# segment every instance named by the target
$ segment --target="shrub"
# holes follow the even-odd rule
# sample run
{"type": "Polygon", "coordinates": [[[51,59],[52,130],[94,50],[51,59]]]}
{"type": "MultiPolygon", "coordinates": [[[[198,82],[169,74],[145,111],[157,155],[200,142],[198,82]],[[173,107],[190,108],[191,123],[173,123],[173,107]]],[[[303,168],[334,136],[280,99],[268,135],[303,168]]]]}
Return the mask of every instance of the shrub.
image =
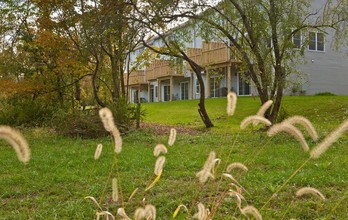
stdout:
{"type": "Polygon", "coordinates": [[[337,96],[333,93],[329,92],[319,92],[321,93],[316,93],[315,96],[337,96]]]}
{"type": "Polygon", "coordinates": [[[2,100],[0,103],[0,124],[10,125],[15,126],[25,126],[32,127],[43,126],[47,124],[50,120],[57,108],[51,103],[46,102],[41,99],[37,99],[33,100],[29,98],[13,97],[8,99],[2,100]]]}

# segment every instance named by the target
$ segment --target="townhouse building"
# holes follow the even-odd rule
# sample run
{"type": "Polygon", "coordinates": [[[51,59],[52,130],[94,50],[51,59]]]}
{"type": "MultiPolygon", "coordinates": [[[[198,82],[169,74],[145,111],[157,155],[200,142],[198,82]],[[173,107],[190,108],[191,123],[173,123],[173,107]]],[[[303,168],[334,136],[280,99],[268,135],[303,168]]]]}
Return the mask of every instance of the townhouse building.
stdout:
{"type": "MultiPolygon", "coordinates": [[[[300,32],[293,36],[294,49],[301,47],[304,37],[308,37],[310,43],[306,46],[304,55],[299,61],[296,67],[300,74],[289,78],[289,84],[284,94],[291,95],[312,95],[322,92],[329,92],[339,95],[348,95],[348,48],[342,48],[338,50],[333,49],[334,34],[331,31],[326,34],[316,31],[300,32]]],[[[154,59],[151,64],[137,71],[131,71],[128,80],[125,77],[125,85],[127,86],[130,102],[158,102],[178,100],[196,99],[200,98],[200,86],[194,73],[188,65],[174,65],[170,58],[162,55],[160,59],[154,59]]],[[[229,91],[235,91],[238,96],[246,96],[257,95],[257,92],[251,81],[244,77],[239,68],[240,63],[233,48],[229,46],[224,42],[218,40],[206,42],[192,29],[190,33],[192,41],[186,43],[186,52],[189,57],[205,69],[202,73],[205,89],[206,98],[225,97],[229,91]]],[[[131,62],[145,49],[141,45],[131,54],[129,58],[131,62]]],[[[148,43],[158,47],[162,47],[161,38],[153,38],[148,43]]]]}

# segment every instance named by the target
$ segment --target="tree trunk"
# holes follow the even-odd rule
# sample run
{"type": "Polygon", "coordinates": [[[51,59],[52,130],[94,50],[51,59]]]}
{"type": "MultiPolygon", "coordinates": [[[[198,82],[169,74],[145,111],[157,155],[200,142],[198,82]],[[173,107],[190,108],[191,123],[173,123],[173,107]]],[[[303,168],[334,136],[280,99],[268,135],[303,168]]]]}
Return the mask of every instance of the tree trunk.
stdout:
{"type": "Polygon", "coordinates": [[[104,102],[99,98],[98,94],[98,90],[96,86],[96,82],[97,74],[99,66],[99,61],[97,61],[95,68],[93,72],[92,79],[92,88],[94,97],[96,101],[101,107],[105,107],[106,106],[104,102]]]}

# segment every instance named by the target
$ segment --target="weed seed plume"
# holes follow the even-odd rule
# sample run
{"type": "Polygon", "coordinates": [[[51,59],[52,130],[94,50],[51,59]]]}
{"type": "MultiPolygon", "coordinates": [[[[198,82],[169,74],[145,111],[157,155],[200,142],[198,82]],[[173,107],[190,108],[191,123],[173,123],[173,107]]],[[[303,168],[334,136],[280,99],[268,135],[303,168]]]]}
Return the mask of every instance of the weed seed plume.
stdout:
{"type": "Polygon", "coordinates": [[[305,152],[309,151],[309,148],[307,143],[303,135],[300,130],[293,126],[293,125],[285,123],[281,123],[273,126],[268,130],[267,134],[271,137],[280,132],[285,132],[291,135],[297,140],[299,141],[302,147],[305,152]]]}
{"type": "Polygon", "coordinates": [[[16,153],[18,160],[24,163],[27,163],[30,159],[30,150],[29,146],[27,142],[20,132],[17,130],[8,126],[0,126],[0,139],[3,139],[9,143],[14,149],[16,153]]]}
{"type": "Polygon", "coordinates": [[[262,220],[262,217],[258,210],[253,206],[248,206],[244,207],[242,210],[241,208],[241,213],[246,216],[250,215],[254,217],[257,220],[262,220]]]}
{"type": "Polygon", "coordinates": [[[281,123],[287,123],[292,125],[297,124],[299,124],[303,126],[309,134],[314,141],[316,141],[318,139],[318,135],[314,127],[310,121],[304,117],[302,116],[293,116],[291,117],[286,119],[281,123]]]}
{"type": "Polygon", "coordinates": [[[170,135],[168,141],[168,145],[171,146],[175,143],[176,137],[176,133],[177,133],[175,128],[171,128],[170,131],[170,135]]]}
{"type": "Polygon", "coordinates": [[[145,209],[145,218],[148,219],[154,219],[152,220],[156,219],[156,210],[155,206],[154,206],[150,204],[148,204],[147,206],[146,204],[144,211],[145,209]]]}
{"type": "Polygon", "coordinates": [[[160,175],[163,169],[164,164],[165,162],[165,158],[164,156],[160,156],[156,161],[155,167],[154,174],[158,176],[159,175],[160,175]]]}
{"type": "Polygon", "coordinates": [[[124,209],[125,208],[120,208],[117,210],[117,214],[122,217],[122,220],[131,220],[126,213],[124,209]]]}
{"type": "Polygon", "coordinates": [[[231,171],[235,169],[239,169],[245,172],[249,171],[248,170],[248,169],[244,164],[237,162],[233,163],[232,163],[227,166],[226,171],[230,173],[231,171]]]}
{"type": "Polygon", "coordinates": [[[310,152],[311,158],[315,158],[314,159],[318,158],[340,137],[348,128],[348,119],[347,119],[334,131],[331,133],[320,143],[310,152]]]}
{"type": "Polygon", "coordinates": [[[100,156],[102,151],[103,145],[102,144],[98,144],[95,152],[94,159],[97,160],[100,156]]]}
{"type": "Polygon", "coordinates": [[[208,217],[208,209],[207,211],[202,203],[198,203],[197,205],[198,209],[198,212],[194,214],[193,218],[195,218],[199,220],[206,220],[208,217]]]}
{"type": "Polygon", "coordinates": [[[102,122],[106,131],[110,132],[115,142],[115,151],[118,155],[121,152],[122,148],[122,139],[119,131],[115,125],[112,113],[109,108],[103,108],[99,110],[99,114],[102,122]]]}
{"type": "MultiPolygon", "coordinates": [[[[258,116],[264,117],[265,112],[270,108],[273,103],[273,101],[271,100],[269,100],[263,104],[260,108],[256,114],[258,116]]],[[[259,122],[255,121],[254,120],[253,125],[257,125],[258,123],[259,122]]]]}
{"type": "Polygon", "coordinates": [[[227,114],[228,116],[232,116],[234,114],[236,107],[237,100],[237,96],[236,93],[232,92],[229,92],[227,96],[227,114]]]}
{"type": "Polygon", "coordinates": [[[269,120],[261,116],[256,115],[252,115],[252,116],[247,117],[241,122],[240,127],[241,129],[245,129],[249,124],[254,122],[261,123],[267,126],[271,126],[272,124],[269,120]]]}
{"type": "Polygon", "coordinates": [[[214,177],[212,173],[212,171],[215,165],[216,160],[216,153],[213,151],[211,151],[208,157],[208,158],[205,163],[203,169],[196,174],[196,175],[199,179],[200,183],[205,183],[208,179],[209,177],[213,179],[214,179],[214,177]]]}
{"type": "Polygon", "coordinates": [[[167,152],[167,147],[166,149],[165,145],[161,144],[157,144],[154,149],[154,152],[153,153],[155,157],[158,157],[161,153],[166,154],[167,152]]]}
{"type": "Polygon", "coordinates": [[[324,195],[318,190],[314,188],[310,187],[304,187],[300,189],[296,192],[296,197],[302,197],[303,195],[310,194],[316,196],[321,199],[324,200],[326,199],[324,195]]]}
{"type": "Polygon", "coordinates": [[[112,200],[115,202],[117,202],[119,198],[118,187],[117,179],[115,178],[113,178],[112,181],[112,200]]]}

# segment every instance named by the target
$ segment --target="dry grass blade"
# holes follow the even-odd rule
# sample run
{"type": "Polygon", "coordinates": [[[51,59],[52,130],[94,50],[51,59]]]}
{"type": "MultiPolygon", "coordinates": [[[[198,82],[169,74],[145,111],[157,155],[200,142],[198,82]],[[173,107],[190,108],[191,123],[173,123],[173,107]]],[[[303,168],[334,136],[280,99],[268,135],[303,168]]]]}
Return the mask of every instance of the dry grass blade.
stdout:
{"type": "Polygon", "coordinates": [[[241,122],[240,127],[241,129],[245,129],[250,123],[256,122],[261,123],[267,126],[271,126],[272,124],[269,120],[261,116],[253,115],[248,117],[247,117],[241,122]]]}
{"type": "Polygon", "coordinates": [[[318,158],[341,136],[348,128],[348,119],[347,119],[334,131],[331,133],[319,144],[310,152],[311,158],[318,158]]]}
{"type": "Polygon", "coordinates": [[[102,144],[98,144],[95,152],[94,159],[97,160],[100,156],[102,151],[103,145],[102,144]]]}
{"type": "Polygon", "coordinates": [[[161,170],[159,174],[153,182],[147,187],[146,187],[145,191],[147,191],[153,187],[159,180],[161,176],[163,170],[161,170]]]}
{"type": "Polygon", "coordinates": [[[20,132],[17,130],[8,126],[0,126],[0,138],[3,139],[9,143],[14,149],[17,155],[17,157],[21,162],[26,163],[30,160],[30,150],[29,146],[27,142],[20,132]]]}
{"type": "Polygon", "coordinates": [[[292,125],[290,124],[285,123],[281,123],[273,126],[267,131],[268,136],[273,136],[278,133],[281,132],[285,132],[291,135],[297,140],[299,141],[302,147],[305,152],[309,151],[309,148],[307,143],[301,131],[292,125]]]}
{"type": "Polygon", "coordinates": [[[115,202],[117,202],[119,198],[118,187],[117,179],[115,178],[113,178],[112,181],[112,200],[115,202]]]}
{"type": "Polygon", "coordinates": [[[325,200],[326,199],[324,195],[318,190],[314,188],[310,187],[304,187],[300,189],[296,192],[296,197],[302,197],[304,195],[309,194],[314,195],[323,200],[325,200]]]}
{"type": "Polygon", "coordinates": [[[98,212],[96,213],[97,217],[98,220],[100,217],[101,216],[106,216],[106,219],[109,219],[108,216],[111,216],[112,219],[115,220],[115,218],[113,214],[107,211],[101,211],[103,212],[98,212]]]}
{"type": "Polygon", "coordinates": [[[179,205],[176,209],[173,214],[173,218],[175,218],[178,214],[182,207],[183,208],[184,208],[186,212],[188,212],[188,208],[184,205],[183,204],[179,205]]]}
{"type": "Polygon", "coordinates": [[[102,210],[101,206],[99,204],[94,197],[90,196],[87,196],[83,199],[89,199],[95,203],[100,210],[102,210]]]}
{"type": "Polygon", "coordinates": [[[131,194],[128,199],[128,202],[132,199],[139,189],[140,188],[136,188],[131,194]]]}

